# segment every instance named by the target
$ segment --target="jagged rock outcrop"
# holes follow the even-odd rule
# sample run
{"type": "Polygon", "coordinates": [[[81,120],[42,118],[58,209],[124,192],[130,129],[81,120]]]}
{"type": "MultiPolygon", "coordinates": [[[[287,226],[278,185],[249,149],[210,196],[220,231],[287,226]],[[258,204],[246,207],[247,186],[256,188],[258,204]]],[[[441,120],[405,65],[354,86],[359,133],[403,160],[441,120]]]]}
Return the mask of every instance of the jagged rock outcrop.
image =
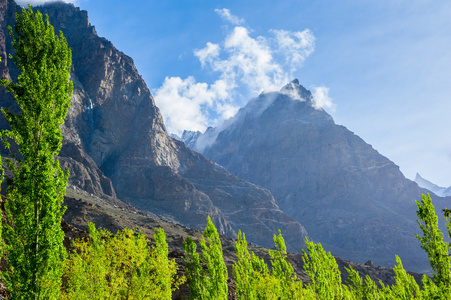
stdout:
{"type": "Polygon", "coordinates": [[[279,92],[265,93],[252,100],[221,128],[211,129],[198,138],[195,148],[236,176],[267,188],[271,191],[283,211],[304,225],[314,241],[319,242],[334,255],[362,263],[370,259],[378,265],[394,266],[395,255],[399,255],[407,269],[421,271],[428,269],[429,263],[413,233],[418,231],[415,199],[420,200],[421,189],[413,182],[405,178],[396,165],[346,128],[335,124],[331,116],[322,109],[315,109],[313,96],[295,80],[287,85],[279,92]]]}
{"type": "MultiPolygon", "coordinates": [[[[127,201],[144,211],[150,211],[194,228],[203,229],[206,224],[206,218],[209,214],[221,233],[234,237],[239,228],[243,230],[250,241],[262,245],[273,246],[272,235],[281,229],[291,250],[299,250],[304,243],[305,229],[296,221],[282,213],[269,191],[233,176],[201,155],[192,151],[182,143],[171,138],[167,133],[160,113],[148,88],[136,69],[132,59],[118,50],[107,40],[97,36],[95,29],[89,22],[87,12],[65,3],[52,3],[38,8],[42,13],[47,14],[54,28],[63,32],[72,50],[73,66],[71,77],[74,83],[74,93],[70,110],[63,129],[64,139],[61,157],[62,165],[70,168],[73,173],[70,182],[96,195],[107,194],[127,201]]],[[[13,14],[17,8],[12,0],[0,0],[2,28],[14,23],[13,14]]],[[[18,73],[6,56],[9,38],[4,32],[2,59],[8,63],[0,68],[0,73],[15,79],[18,73]]],[[[9,106],[8,96],[2,93],[0,99],[1,106],[9,106]]]]}

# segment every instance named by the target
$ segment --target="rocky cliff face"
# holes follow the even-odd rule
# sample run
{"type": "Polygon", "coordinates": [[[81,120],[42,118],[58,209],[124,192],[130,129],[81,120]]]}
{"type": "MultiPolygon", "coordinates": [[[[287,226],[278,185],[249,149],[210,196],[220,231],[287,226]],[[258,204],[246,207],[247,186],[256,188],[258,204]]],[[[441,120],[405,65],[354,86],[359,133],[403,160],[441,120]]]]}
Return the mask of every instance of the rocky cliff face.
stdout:
{"type": "MultiPolygon", "coordinates": [[[[71,77],[75,87],[70,110],[63,129],[64,143],[60,158],[64,165],[72,170],[71,183],[98,195],[107,194],[128,201],[140,209],[153,212],[191,227],[201,229],[205,228],[207,215],[211,216],[221,233],[234,236],[239,229],[245,231],[248,238],[255,243],[269,246],[273,245],[272,235],[281,229],[291,250],[299,250],[304,243],[305,229],[296,221],[282,213],[269,191],[235,177],[199,154],[192,151],[183,144],[168,136],[160,113],[147,86],[137,71],[132,59],[116,49],[108,40],[97,36],[95,29],[88,21],[87,12],[65,3],[54,3],[38,8],[41,12],[48,15],[53,26],[64,33],[72,50],[73,66],[71,77]]],[[[0,0],[0,17],[2,32],[0,48],[3,61],[8,63],[1,66],[0,73],[6,78],[16,78],[18,72],[6,57],[10,40],[5,31],[6,26],[14,23],[13,14],[19,8],[10,0],[0,0]]],[[[2,93],[0,99],[1,106],[11,106],[10,97],[2,93]]]]}
{"type": "Polygon", "coordinates": [[[198,137],[196,145],[197,149],[232,173],[239,177],[267,188],[271,191],[283,211],[304,225],[313,240],[319,242],[335,255],[355,261],[363,262],[370,259],[378,265],[391,266],[395,263],[395,255],[399,255],[408,269],[421,271],[428,268],[428,261],[413,233],[417,232],[415,199],[420,199],[421,190],[415,183],[405,178],[396,165],[343,126],[336,125],[331,116],[321,109],[314,109],[312,95],[295,80],[278,92],[262,94],[253,100],[222,128],[209,130],[204,136],[198,137]]]}

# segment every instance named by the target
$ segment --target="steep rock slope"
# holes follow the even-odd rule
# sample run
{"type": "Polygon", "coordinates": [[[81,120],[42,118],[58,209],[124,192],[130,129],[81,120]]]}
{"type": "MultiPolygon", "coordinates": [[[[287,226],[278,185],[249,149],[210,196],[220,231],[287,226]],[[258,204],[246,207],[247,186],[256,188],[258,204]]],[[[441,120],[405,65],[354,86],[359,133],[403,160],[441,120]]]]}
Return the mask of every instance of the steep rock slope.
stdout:
{"type": "MultiPolygon", "coordinates": [[[[105,176],[92,159],[82,150],[80,137],[74,125],[80,125],[76,120],[84,115],[89,105],[86,103],[86,95],[75,74],[71,73],[71,79],[74,83],[74,91],[72,101],[65,124],[62,129],[64,137],[63,146],[60,155],[60,159],[63,169],[69,167],[72,175],[69,182],[91,193],[101,195],[103,194],[115,197],[115,192],[110,179],[105,176]]],[[[15,19],[15,13],[21,9],[14,1],[6,1],[2,0],[0,3],[0,56],[3,58],[0,66],[0,73],[3,79],[14,80],[18,77],[18,70],[8,58],[8,55],[13,52],[7,26],[13,26],[15,19]]],[[[4,92],[4,88],[0,87],[0,103],[2,107],[7,107],[16,112],[19,111],[15,104],[14,100],[10,94],[4,92]]],[[[81,28],[82,18],[74,18],[72,26],[76,28],[81,28]]],[[[0,114],[0,128],[7,128],[7,123],[2,114],[0,114]]],[[[17,150],[13,145],[13,152],[17,150]]],[[[2,153],[7,154],[3,148],[2,153]]]]}
{"type": "Polygon", "coordinates": [[[320,242],[335,255],[355,261],[363,262],[369,259],[380,265],[393,266],[396,254],[401,257],[408,269],[420,271],[428,269],[428,261],[413,233],[417,232],[415,199],[419,200],[422,190],[413,182],[404,177],[397,166],[343,126],[336,125],[331,116],[322,109],[315,109],[312,94],[295,80],[283,88],[280,92],[266,93],[252,100],[221,128],[207,130],[205,134],[198,137],[195,148],[237,176],[267,188],[272,192],[282,210],[303,224],[314,241],[320,242]]]}
{"type": "MultiPolygon", "coordinates": [[[[73,52],[73,71],[71,75],[75,88],[71,107],[64,128],[64,144],[61,154],[63,165],[72,168],[71,183],[95,194],[108,194],[128,201],[142,210],[153,212],[197,229],[205,228],[207,215],[211,216],[221,233],[234,236],[239,229],[245,230],[249,239],[255,243],[269,246],[273,244],[272,236],[279,228],[284,232],[290,249],[299,251],[304,242],[305,230],[302,226],[280,210],[270,192],[265,189],[241,180],[225,171],[199,154],[192,151],[183,144],[168,136],[160,113],[148,88],[136,69],[132,59],[116,49],[108,40],[97,36],[95,28],[89,23],[87,13],[69,4],[53,3],[38,8],[42,12],[48,15],[55,30],[62,30],[73,52]]],[[[3,39],[0,47],[2,58],[8,64],[0,66],[2,74],[15,78],[17,71],[6,58],[10,42],[5,30],[6,25],[13,25],[13,14],[18,8],[12,0],[0,0],[3,39]]],[[[2,106],[9,106],[8,96],[2,93],[0,100],[2,106]]]]}

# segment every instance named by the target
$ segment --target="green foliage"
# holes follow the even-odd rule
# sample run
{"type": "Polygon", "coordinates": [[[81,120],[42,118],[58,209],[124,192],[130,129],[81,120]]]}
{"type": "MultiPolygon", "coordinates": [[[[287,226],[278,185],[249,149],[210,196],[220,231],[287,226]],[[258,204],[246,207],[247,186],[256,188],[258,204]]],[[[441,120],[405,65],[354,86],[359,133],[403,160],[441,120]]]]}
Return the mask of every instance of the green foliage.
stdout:
{"type": "Polygon", "coordinates": [[[254,283],[254,279],[253,275],[255,271],[253,269],[251,258],[251,256],[247,248],[247,242],[244,234],[239,230],[237,237],[237,239],[235,247],[235,251],[237,259],[232,268],[234,278],[236,282],[236,288],[238,299],[247,299],[251,300],[256,299],[255,294],[254,283]]]}
{"type": "Polygon", "coordinates": [[[15,54],[10,56],[20,72],[16,84],[3,79],[1,83],[15,98],[21,113],[14,114],[4,107],[2,111],[9,123],[10,130],[2,130],[0,135],[6,147],[10,147],[9,140],[14,140],[20,147],[20,156],[15,163],[7,159],[8,168],[13,172],[14,178],[8,189],[8,199],[5,205],[6,217],[2,225],[3,253],[8,262],[8,267],[1,275],[11,295],[9,299],[57,299],[61,284],[61,280],[66,252],[63,246],[64,234],[60,225],[64,210],[61,206],[68,178],[68,172],[63,173],[55,157],[60,151],[62,140],[60,127],[63,123],[71,101],[72,85],[69,79],[71,64],[71,52],[63,35],[55,36],[54,29],[50,24],[47,16],[44,22],[42,14],[33,12],[31,5],[28,10],[23,9],[21,14],[16,13],[16,23],[13,29],[9,27],[15,54]]]}
{"type": "Polygon", "coordinates": [[[184,263],[185,265],[186,275],[188,279],[191,293],[191,299],[227,299],[228,292],[227,279],[227,269],[224,262],[221,241],[218,233],[209,216],[207,219],[207,225],[204,231],[200,244],[202,251],[202,258],[198,255],[196,244],[188,237],[187,241],[184,245],[184,249],[186,256],[184,263]],[[206,269],[202,268],[204,264],[206,269]]]}
{"type": "MultiPolygon", "coordinates": [[[[236,287],[238,299],[307,299],[309,291],[302,289],[302,282],[295,276],[293,266],[286,260],[287,256],[285,242],[279,230],[279,235],[274,235],[274,240],[277,250],[270,250],[269,253],[271,258],[272,274],[269,272],[268,267],[263,260],[257,257],[253,252],[249,253],[245,236],[239,231],[236,245],[236,250],[237,260],[233,267],[233,272],[236,283],[236,287]]],[[[315,295],[310,294],[311,298],[315,295]]]]}
{"type": "MultiPolygon", "coordinates": [[[[431,267],[434,272],[433,278],[435,283],[443,288],[447,287],[449,288],[451,284],[451,278],[449,250],[449,245],[443,241],[443,235],[438,226],[438,219],[435,213],[435,209],[429,194],[426,196],[422,194],[422,198],[421,203],[416,201],[418,208],[417,214],[419,227],[423,232],[423,236],[415,235],[420,241],[422,245],[421,247],[425,250],[429,258],[431,267]]],[[[449,224],[449,218],[447,223],[449,224]]]]}
{"type": "Polygon", "coordinates": [[[311,281],[308,288],[312,289],[316,294],[319,299],[340,299],[345,295],[342,286],[340,273],[335,258],[328,252],[326,253],[323,249],[320,243],[316,244],[309,242],[306,237],[306,242],[308,254],[302,249],[303,255],[304,269],[311,281]]]}
{"type": "Polygon", "coordinates": [[[183,280],[175,281],[177,271],[175,262],[168,259],[168,247],[163,229],[156,229],[154,237],[156,245],[150,249],[144,236],[140,233],[136,234],[131,230],[125,229],[119,232],[114,236],[106,230],[97,230],[93,223],[88,223],[89,231],[92,241],[78,240],[73,244],[74,248],[68,261],[66,269],[67,285],[64,291],[64,299],[148,299],[171,299],[172,295],[171,285],[177,287],[183,280]]]}
{"type": "Polygon", "coordinates": [[[269,254],[271,258],[272,271],[272,275],[280,282],[281,292],[280,296],[284,299],[292,299],[294,296],[295,290],[294,286],[297,278],[294,274],[294,269],[291,265],[286,259],[287,258],[286,245],[280,230],[278,235],[274,235],[273,239],[277,250],[270,250],[269,254]]]}
{"type": "Polygon", "coordinates": [[[349,268],[345,267],[348,273],[348,278],[346,283],[351,293],[356,299],[369,300],[373,300],[380,299],[379,292],[378,294],[378,289],[374,281],[367,275],[366,276],[365,281],[360,277],[359,273],[352,268],[350,265],[349,268]]]}
{"type": "Polygon", "coordinates": [[[207,275],[206,271],[203,269],[200,256],[197,252],[197,247],[194,241],[188,236],[187,240],[184,244],[184,250],[185,254],[184,263],[186,275],[189,284],[190,292],[190,299],[207,299],[205,295],[207,294],[207,280],[206,282],[207,275]]]}
{"type": "Polygon", "coordinates": [[[401,299],[403,300],[412,299],[419,295],[419,287],[415,280],[414,280],[413,276],[409,275],[404,269],[400,258],[396,255],[396,260],[397,264],[394,268],[396,284],[392,286],[391,291],[392,289],[392,297],[396,299],[401,299]]]}
{"type": "Polygon", "coordinates": [[[287,252],[286,251],[286,246],[282,235],[280,229],[278,234],[273,237],[274,242],[277,249],[276,251],[270,249],[269,253],[271,260],[273,276],[278,279],[281,280],[283,289],[287,289],[291,281],[292,283],[292,277],[294,273],[294,270],[290,263],[286,261],[287,252]]]}
{"type": "Polygon", "coordinates": [[[249,300],[258,299],[278,299],[281,292],[280,281],[271,275],[264,261],[256,256],[253,252],[250,254],[247,247],[247,242],[244,234],[239,231],[235,248],[236,250],[237,261],[233,264],[233,273],[236,284],[236,288],[238,299],[245,299],[249,300]]]}
{"type": "Polygon", "coordinates": [[[431,278],[430,278],[425,275],[423,275],[422,281],[423,289],[420,293],[420,299],[442,300],[444,300],[451,299],[451,295],[450,294],[446,289],[442,289],[437,286],[431,278]]]}

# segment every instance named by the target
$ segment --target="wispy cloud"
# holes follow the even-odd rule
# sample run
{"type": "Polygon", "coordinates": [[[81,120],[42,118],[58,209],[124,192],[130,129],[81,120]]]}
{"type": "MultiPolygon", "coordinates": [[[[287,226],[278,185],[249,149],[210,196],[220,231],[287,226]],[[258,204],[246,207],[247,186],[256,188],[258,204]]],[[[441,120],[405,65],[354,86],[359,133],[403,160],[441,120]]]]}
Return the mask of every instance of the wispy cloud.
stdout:
{"type": "Polygon", "coordinates": [[[241,25],[245,23],[245,20],[231,14],[229,9],[224,8],[222,9],[215,9],[215,12],[222,18],[227,21],[228,21],[234,25],[241,25]]]}
{"type": "Polygon", "coordinates": [[[292,32],[284,30],[270,30],[275,36],[278,47],[277,52],[281,55],[285,57],[285,63],[292,66],[291,73],[295,72],[299,65],[303,63],[306,58],[314,51],[315,39],[313,33],[308,29],[304,29],[306,30],[296,32],[292,32]]]}
{"type": "MultiPolygon", "coordinates": [[[[220,75],[220,78],[230,83],[229,86],[235,86],[238,81],[250,89],[252,94],[259,92],[265,89],[271,89],[278,88],[288,80],[288,75],[284,71],[282,66],[273,59],[272,50],[267,38],[262,37],[252,38],[247,28],[236,26],[226,38],[224,42],[223,52],[226,57],[222,59],[220,56],[213,53],[204,60],[213,71],[217,71],[220,75]]],[[[207,47],[194,53],[200,60],[199,52],[209,47],[207,44],[207,47]]]]}
{"type": "Polygon", "coordinates": [[[318,86],[320,87],[313,87],[313,104],[314,108],[318,109],[323,108],[323,109],[327,108],[334,109],[334,105],[332,101],[332,98],[329,97],[329,88],[322,86],[318,86]]]}
{"type": "MultiPolygon", "coordinates": [[[[292,75],[302,64],[309,55],[314,51],[315,39],[311,31],[307,29],[300,31],[270,30],[268,36],[261,36],[253,37],[251,29],[241,26],[235,26],[226,36],[222,43],[207,42],[204,48],[195,50],[194,54],[200,61],[202,68],[208,68],[218,75],[211,83],[199,83],[191,76],[185,79],[178,77],[166,78],[162,86],[155,93],[155,99],[162,113],[169,132],[179,134],[186,130],[198,130],[202,131],[209,126],[217,126],[220,122],[233,116],[248,97],[255,96],[262,91],[277,90],[292,79],[292,75]]],[[[216,12],[234,24],[245,22],[230,14],[230,10],[224,9],[216,12]]],[[[327,106],[327,101],[321,103],[327,106]]]]}

